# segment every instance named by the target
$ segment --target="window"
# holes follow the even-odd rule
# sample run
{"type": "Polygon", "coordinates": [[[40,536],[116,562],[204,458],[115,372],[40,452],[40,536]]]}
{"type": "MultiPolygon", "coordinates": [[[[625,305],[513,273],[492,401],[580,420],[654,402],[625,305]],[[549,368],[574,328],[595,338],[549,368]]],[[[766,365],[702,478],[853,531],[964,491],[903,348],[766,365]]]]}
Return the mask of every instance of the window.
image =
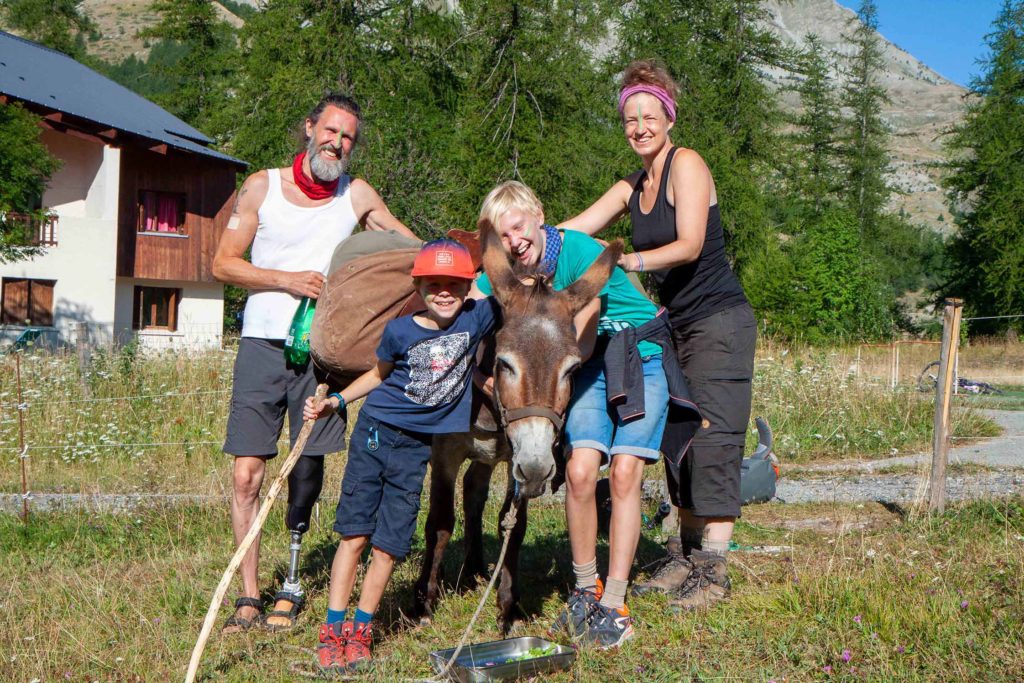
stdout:
{"type": "Polygon", "coordinates": [[[134,290],[134,301],[133,330],[161,330],[172,331],[176,330],[178,304],[180,299],[180,290],[171,288],[136,286],[134,290]]]}
{"type": "Polygon", "coordinates": [[[0,324],[37,326],[53,326],[54,280],[42,280],[23,278],[2,278],[2,315],[0,315],[0,324]]]}
{"type": "Polygon", "coordinates": [[[172,234],[183,235],[185,231],[185,194],[151,191],[141,191],[139,194],[137,231],[143,233],[172,234]]]}

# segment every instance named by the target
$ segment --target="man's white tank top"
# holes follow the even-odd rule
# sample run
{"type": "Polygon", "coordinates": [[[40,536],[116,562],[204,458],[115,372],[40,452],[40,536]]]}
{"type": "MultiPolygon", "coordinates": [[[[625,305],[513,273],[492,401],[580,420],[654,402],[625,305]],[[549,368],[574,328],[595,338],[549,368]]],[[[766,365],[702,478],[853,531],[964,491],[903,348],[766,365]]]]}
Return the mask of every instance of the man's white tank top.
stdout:
{"type": "MultiPolygon", "coordinates": [[[[297,272],[315,270],[326,274],[334,251],[338,244],[350,236],[358,223],[351,201],[351,178],[347,175],[341,175],[334,199],[324,205],[313,207],[302,207],[289,202],[282,193],[280,169],[268,169],[268,192],[258,211],[258,226],[251,250],[251,263],[260,268],[297,272]]],[[[244,311],[242,336],[269,339],[285,339],[300,298],[283,291],[250,292],[244,311]]]]}

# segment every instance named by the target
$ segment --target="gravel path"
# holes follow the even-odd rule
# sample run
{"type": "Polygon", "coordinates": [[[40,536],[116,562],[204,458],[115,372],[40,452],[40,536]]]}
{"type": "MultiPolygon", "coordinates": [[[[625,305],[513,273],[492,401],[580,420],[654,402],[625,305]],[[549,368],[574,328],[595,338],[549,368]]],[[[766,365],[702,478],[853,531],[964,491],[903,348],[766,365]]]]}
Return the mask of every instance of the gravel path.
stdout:
{"type": "MultiPolygon", "coordinates": [[[[849,502],[879,501],[905,504],[926,496],[926,479],[932,456],[930,452],[868,461],[858,461],[801,466],[800,471],[810,476],[799,479],[781,479],[777,488],[777,497],[789,503],[797,503],[822,501],[849,502]],[[896,466],[919,466],[920,474],[873,474],[879,470],[896,466]]],[[[986,410],[984,414],[1002,427],[1005,432],[998,437],[978,440],[971,444],[951,447],[949,453],[949,464],[976,464],[999,471],[950,475],[947,480],[947,496],[952,500],[1007,496],[1020,493],[1024,484],[1024,411],[1008,411],[986,410]]]]}
{"type": "MultiPolygon", "coordinates": [[[[926,475],[931,453],[922,453],[883,459],[800,466],[800,479],[786,478],[783,463],[783,478],[778,482],[777,497],[786,503],[879,501],[903,504],[912,502],[926,495],[926,475]],[[918,466],[921,474],[876,474],[878,470],[896,466],[918,466]]],[[[1024,411],[987,411],[983,412],[1005,430],[1001,436],[951,448],[949,454],[951,464],[977,464],[997,471],[951,475],[946,481],[949,500],[1008,496],[1022,493],[1024,484],[1024,411]]],[[[33,512],[64,511],[86,508],[94,511],[127,514],[140,507],[151,507],[204,504],[227,504],[226,497],[162,494],[63,494],[34,493],[29,504],[33,512]]],[[[21,514],[21,498],[18,494],[0,494],[0,513],[21,514]]],[[[664,481],[645,481],[644,496],[651,499],[662,499],[664,490],[664,481]]],[[[564,499],[564,490],[555,495],[544,496],[537,502],[548,503],[564,499]]]]}
{"type": "MultiPolygon", "coordinates": [[[[1000,436],[986,439],[976,440],[966,445],[956,445],[958,441],[953,441],[949,453],[949,464],[972,463],[994,468],[1024,468],[1024,411],[981,410],[982,414],[997,423],[1004,430],[1000,436]]],[[[864,461],[854,461],[801,466],[801,470],[808,472],[816,471],[861,470],[868,472],[893,466],[926,464],[931,462],[932,455],[930,451],[925,453],[864,461]]]]}

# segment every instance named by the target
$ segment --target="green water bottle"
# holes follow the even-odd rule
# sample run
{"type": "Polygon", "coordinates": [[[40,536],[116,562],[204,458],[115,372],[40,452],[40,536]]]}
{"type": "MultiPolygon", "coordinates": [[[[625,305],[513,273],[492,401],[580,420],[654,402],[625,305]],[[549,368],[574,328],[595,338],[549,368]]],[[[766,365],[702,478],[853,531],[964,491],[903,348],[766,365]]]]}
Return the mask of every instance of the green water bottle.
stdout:
{"type": "Polygon", "coordinates": [[[284,351],[286,362],[295,367],[304,367],[309,357],[309,336],[314,315],[316,301],[307,297],[303,297],[300,302],[293,317],[285,342],[284,351]]]}

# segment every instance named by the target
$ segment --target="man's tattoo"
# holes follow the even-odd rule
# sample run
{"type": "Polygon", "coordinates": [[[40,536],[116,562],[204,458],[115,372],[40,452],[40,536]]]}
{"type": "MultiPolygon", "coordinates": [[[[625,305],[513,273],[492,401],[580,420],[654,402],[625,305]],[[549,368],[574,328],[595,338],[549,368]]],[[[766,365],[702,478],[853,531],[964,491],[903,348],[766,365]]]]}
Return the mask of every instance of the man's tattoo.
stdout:
{"type": "Polygon", "coordinates": [[[241,188],[236,196],[236,200],[232,212],[234,214],[238,214],[241,200],[245,193],[248,191],[246,187],[241,188]]]}

